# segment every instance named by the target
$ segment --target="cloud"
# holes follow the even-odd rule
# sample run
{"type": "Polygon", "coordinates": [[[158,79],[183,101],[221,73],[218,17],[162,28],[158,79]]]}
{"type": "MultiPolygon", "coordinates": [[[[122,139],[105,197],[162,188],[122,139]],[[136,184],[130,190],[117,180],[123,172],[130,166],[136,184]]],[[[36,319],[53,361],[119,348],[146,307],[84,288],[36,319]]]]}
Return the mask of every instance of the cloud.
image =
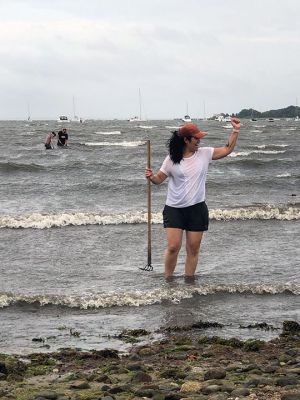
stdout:
{"type": "Polygon", "coordinates": [[[10,2],[2,0],[0,4],[0,82],[2,86],[4,100],[0,101],[0,117],[23,114],[24,97],[32,99],[32,107],[40,117],[52,116],[61,113],[74,94],[83,101],[82,111],[86,116],[101,117],[127,117],[136,105],[138,87],[142,89],[149,115],[156,117],[172,117],[184,112],[187,100],[192,113],[199,114],[204,100],[207,104],[207,113],[222,111],[238,111],[248,105],[259,104],[263,107],[275,108],[279,104],[285,106],[288,98],[295,99],[299,76],[298,43],[300,39],[297,16],[300,11],[300,4],[292,0],[279,0],[274,4],[269,0],[261,2],[255,0],[250,4],[236,0],[211,0],[208,5],[204,0],[151,0],[113,0],[109,2],[91,0],[87,3],[81,0],[40,1],[32,0],[10,2]]]}

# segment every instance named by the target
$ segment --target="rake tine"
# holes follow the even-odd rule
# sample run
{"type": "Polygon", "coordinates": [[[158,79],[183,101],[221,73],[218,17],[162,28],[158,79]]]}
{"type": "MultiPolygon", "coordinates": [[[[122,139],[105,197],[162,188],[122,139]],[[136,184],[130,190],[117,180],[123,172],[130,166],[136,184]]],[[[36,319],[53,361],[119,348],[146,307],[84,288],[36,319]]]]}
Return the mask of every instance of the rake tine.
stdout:
{"type": "Polygon", "coordinates": [[[150,264],[147,265],[143,267],[140,267],[138,268],[144,271],[150,271],[148,272],[153,271],[153,269],[152,265],[148,265],[150,264]]]}

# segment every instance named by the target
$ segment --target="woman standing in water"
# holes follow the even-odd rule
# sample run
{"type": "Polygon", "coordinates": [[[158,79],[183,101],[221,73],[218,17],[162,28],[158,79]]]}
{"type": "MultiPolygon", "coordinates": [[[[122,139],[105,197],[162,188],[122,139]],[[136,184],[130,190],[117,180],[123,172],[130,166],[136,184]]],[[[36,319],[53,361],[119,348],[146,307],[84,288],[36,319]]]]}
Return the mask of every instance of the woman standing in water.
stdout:
{"type": "Polygon", "coordinates": [[[209,221],[208,210],[205,201],[205,185],[208,168],[211,161],[223,158],[232,152],[236,144],[240,129],[240,120],[232,117],[231,122],[233,128],[226,146],[216,148],[210,147],[199,147],[200,140],[207,134],[192,123],[186,124],[173,133],[168,143],[169,154],[165,159],[160,169],[155,175],[151,169],[146,168],[145,175],[153,184],[161,184],[165,179],[169,178],[166,204],[163,211],[163,221],[167,239],[167,247],[165,253],[165,275],[166,279],[172,278],[177,262],[178,255],[182,245],[183,231],[186,231],[186,249],[185,278],[193,282],[198,261],[200,246],[204,231],[208,230],[209,221]]]}

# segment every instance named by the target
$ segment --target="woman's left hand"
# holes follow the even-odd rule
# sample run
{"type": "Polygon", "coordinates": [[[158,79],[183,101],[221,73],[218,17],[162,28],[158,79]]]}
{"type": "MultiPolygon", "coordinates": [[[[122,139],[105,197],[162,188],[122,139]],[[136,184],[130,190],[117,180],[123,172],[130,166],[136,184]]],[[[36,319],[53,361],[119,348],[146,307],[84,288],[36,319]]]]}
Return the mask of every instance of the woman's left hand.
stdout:
{"type": "Polygon", "coordinates": [[[240,130],[241,124],[239,119],[237,118],[231,118],[231,123],[234,129],[236,130],[240,130]]]}

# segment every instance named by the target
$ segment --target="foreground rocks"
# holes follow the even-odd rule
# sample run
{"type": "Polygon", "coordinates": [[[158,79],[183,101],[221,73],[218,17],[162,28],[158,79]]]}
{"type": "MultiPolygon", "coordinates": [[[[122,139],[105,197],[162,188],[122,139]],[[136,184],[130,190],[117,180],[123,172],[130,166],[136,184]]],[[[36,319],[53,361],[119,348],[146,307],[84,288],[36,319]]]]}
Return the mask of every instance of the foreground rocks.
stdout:
{"type": "Polygon", "coordinates": [[[133,399],[174,400],[185,399],[202,400],[207,399],[218,400],[255,399],[290,400],[300,400],[300,327],[295,321],[286,321],[279,338],[266,343],[258,340],[241,341],[237,339],[212,338],[199,336],[199,332],[190,330],[174,334],[170,331],[166,339],[144,346],[135,346],[128,355],[122,355],[114,350],[93,351],[87,352],[71,349],[66,349],[50,354],[32,354],[25,359],[14,356],[0,355],[0,398],[4,400],[12,399],[25,400],[65,400],[69,399],[80,400],[120,400],[133,399]]]}

